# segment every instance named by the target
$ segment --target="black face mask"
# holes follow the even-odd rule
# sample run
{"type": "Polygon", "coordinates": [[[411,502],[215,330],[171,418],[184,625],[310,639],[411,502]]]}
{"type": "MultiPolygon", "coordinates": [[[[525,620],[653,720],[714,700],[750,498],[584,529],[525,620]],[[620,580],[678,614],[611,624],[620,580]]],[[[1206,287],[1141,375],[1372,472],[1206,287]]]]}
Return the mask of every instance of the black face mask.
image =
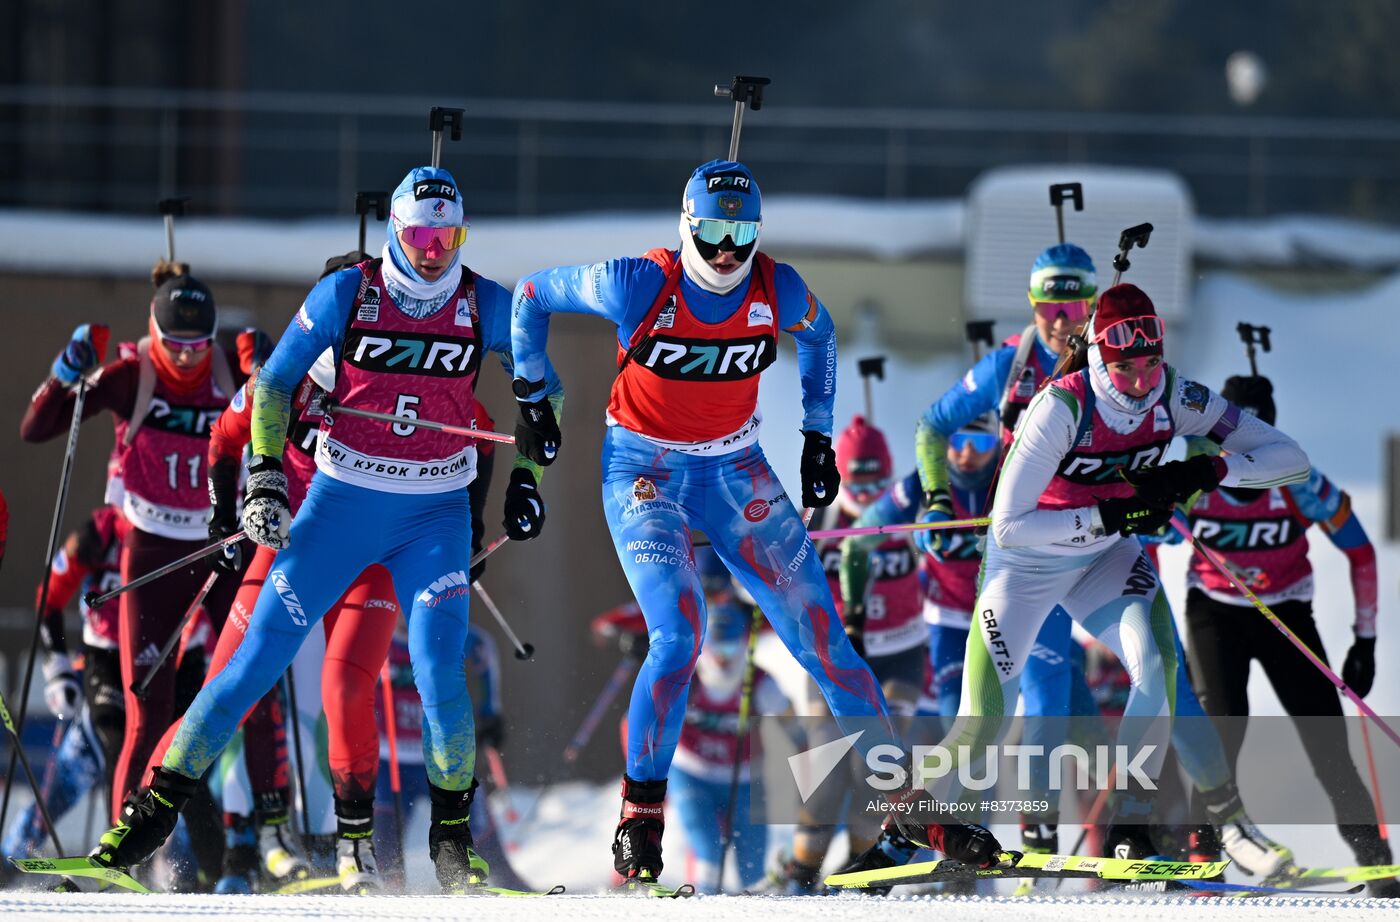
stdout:
{"type": "Polygon", "coordinates": [[[756,245],[756,240],[742,246],[735,246],[732,236],[727,236],[718,244],[711,244],[704,241],[697,236],[692,235],[692,240],[701,258],[707,262],[712,259],[722,250],[733,252],[738,262],[746,262],[750,257],[756,245]]]}

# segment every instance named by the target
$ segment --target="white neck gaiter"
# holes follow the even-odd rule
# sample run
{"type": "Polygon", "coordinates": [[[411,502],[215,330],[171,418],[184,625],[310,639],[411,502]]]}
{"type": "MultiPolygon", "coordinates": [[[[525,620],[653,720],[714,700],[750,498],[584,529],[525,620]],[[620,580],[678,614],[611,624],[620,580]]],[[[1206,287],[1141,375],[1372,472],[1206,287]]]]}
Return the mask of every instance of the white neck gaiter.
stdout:
{"type": "Polygon", "coordinates": [[[684,271],[689,278],[703,289],[721,295],[728,294],[746,280],[752,268],[754,256],[757,252],[757,245],[751,250],[749,258],[741,264],[737,270],[728,274],[719,273],[702,258],[696,248],[686,218],[682,214],[679,226],[681,242],[681,259],[684,271]]]}
{"type": "Polygon", "coordinates": [[[424,282],[411,278],[398,269],[391,256],[389,245],[386,243],[383,250],[382,272],[391,298],[403,313],[416,319],[422,319],[436,313],[447,301],[460,284],[463,270],[459,254],[454,257],[454,261],[436,282],[424,282]]]}

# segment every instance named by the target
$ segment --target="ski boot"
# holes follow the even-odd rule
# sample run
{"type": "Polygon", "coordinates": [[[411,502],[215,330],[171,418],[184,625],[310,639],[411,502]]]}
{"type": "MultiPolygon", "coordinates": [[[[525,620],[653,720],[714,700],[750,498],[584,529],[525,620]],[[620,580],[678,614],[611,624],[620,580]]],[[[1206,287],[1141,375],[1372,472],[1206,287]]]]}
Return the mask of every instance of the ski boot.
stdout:
{"type": "Polygon", "coordinates": [[[489,864],[474,851],[472,837],[468,821],[477,785],[475,779],[466,791],[452,791],[429,784],[431,815],[429,834],[429,854],[434,863],[439,883],[445,893],[458,894],[485,883],[489,872],[489,864]]]}
{"type": "Polygon", "coordinates": [[[1296,871],[1291,850],[1275,842],[1262,833],[1246,813],[1236,786],[1232,782],[1201,795],[1212,823],[1218,830],[1219,842],[1234,865],[1246,873],[1266,880],[1286,878],[1296,871]]]}
{"type": "Polygon", "coordinates": [[[789,895],[809,895],[821,892],[820,866],[804,863],[795,857],[780,854],[778,863],[771,868],[767,875],[767,892],[789,895]]]}
{"type": "Polygon", "coordinates": [[[225,850],[222,865],[222,875],[215,885],[215,894],[251,894],[257,881],[259,861],[256,831],[251,817],[234,814],[225,814],[225,850]]]}
{"type": "Polygon", "coordinates": [[[374,804],[372,799],[346,801],[337,797],[335,803],[338,831],[336,846],[336,874],[340,879],[341,888],[346,892],[364,894],[382,890],[383,882],[378,870],[373,847],[373,816],[374,804]]]}
{"type": "Polygon", "coordinates": [[[667,784],[666,779],[637,782],[624,774],[622,790],[622,808],[612,847],[615,869],[625,882],[657,880],[663,868],[662,853],[662,838],[664,830],[664,801],[667,784]]]}
{"type": "MultiPolygon", "coordinates": [[[[880,835],[874,844],[840,871],[846,873],[879,869],[908,863],[919,849],[926,848],[941,852],[948,858],[981,867],[990,867],[1002,852],[1001,846],[988,829],[976,824],[918,824],[891,817],[886,819],[880,835]]],[[[891,887],[866,887],[864,892],[880,895],[888,893],[891,887]]]]}
{"type": "Polygon", "coordinates": [[[1058,850],[1058,830],[1057,817],[1051,816],[1041,817],[1023,816],[1021,822],[1021,837],[1022,851],[1027,854],[1056,854],[1058,850]],[[1051,822],[1037,822],[1037,820],[1048,820],[1051,822]]]}
{"type": "Polygon", "coordinates": [[[259,804],[256,812],[258,847],[263,875],[272,889],[294,881],[306,879],[311,873],[310,863],[303,854],[292,832],[287,804],[287,791],[280,790],[272,793],[258,795],[259,804]]]}
{"type": "Polygon", "coordinates": [[[161,846],[174,830],[181,810],[195,791],[199,781],[160,766],[154,769],[151,785],[129,795],[120,813],[121,821],[102,835],[97,845],[88,856],[99,866],[126,870],[145,861],[161,846]]]}
{"type": "MultiPolygon", "coordinates": [[[[1388,865],[1393,861],[1392,852],[1387,841],[1381,838],[1377,826],[1369,824],[1345,824],[1338,827],[1342,838],[1352,850],[1358,864],[1363,866],[1388,865]]],[[[1366,882],[1368,895],[1372,897],[1395,899],[1400,898],[1400,881],[1393,877],[1366,882]]]]}

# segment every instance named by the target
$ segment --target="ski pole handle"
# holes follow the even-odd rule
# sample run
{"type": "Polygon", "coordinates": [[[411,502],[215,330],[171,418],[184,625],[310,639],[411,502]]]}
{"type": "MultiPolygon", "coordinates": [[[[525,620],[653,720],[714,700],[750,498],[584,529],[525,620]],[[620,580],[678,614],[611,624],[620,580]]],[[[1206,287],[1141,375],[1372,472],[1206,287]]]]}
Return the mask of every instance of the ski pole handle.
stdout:
{"type": "Polygon", "coordinates": [[[138,700],[145,700],[148,688],[182,636],[185,629],[199,610],[220,574],[219,569],[213,569],[187,609],[180,621],[159,652],[156,661],[152,664],[143,678],[131,686],[131,690],[138,700]]]}
{"type": "Polygon", "coordinates": [[[886,534],[922,530],[951,530],[971,528],[987,527],[991,525],[992,519],[986,517],[923,523],[913,523],[829,529],[810,532],[810,538],[817,539],[886,534]]]}
{"type": "Polygon", "coordinates": [[[606,711],[631,675],[635,661],[631,656],[624,655],[615,668],[599,696],[570,741],[563,754],[564,761],[569,764],[575,762],[580,752],[588,743],[606,711]]]}
{"type": "Polygon", "coordinates": [[[1376,724],[1396,745],[1400,747],[1400,735],[1358,695],[1286,625],[1278,617],[1272,610],[1255,595],[1229,564],[1200,542],[1186,525],[1174,517],[1170,524],[1189,541],[1195,550],[1220,571],[1245,598],[1271,622],[1315,667],[1321,671],[1338,690],[1355,704],[1359,711],[1372,718],[1376,724]]]}
{"type": "MultiPolygon", "coordinates": [[[[516,658],[523,661],[532,659],[535,651],[533,645],[528,643],[522,643],[504,618],[496,604],[478,581],[471,584],[480,597],[514,647],[516,658]]],[[[487,552],[483,550],[483,554],[487,552]]]]}
{"type": "Polygon", "coordinates": [[[99,595],[95,591],[87,593],[84,597],[84,602],[92,609],[124,593],[149,583],[183,567],[196,562],[242,540],[246,535],[244,530],[239,531],[189,554],[171,563],[136,578],[131,581],[108,592],[99,595]]]}
{"type": "Polygon", "coordinates": [[[447,424],[410,417],[350,407],[329,401],[325,409],[327,414],[339,413],[408,426],[433,430],[480,440],[511,444],[515,443],[514,437],[507,434],[447,424]]]}

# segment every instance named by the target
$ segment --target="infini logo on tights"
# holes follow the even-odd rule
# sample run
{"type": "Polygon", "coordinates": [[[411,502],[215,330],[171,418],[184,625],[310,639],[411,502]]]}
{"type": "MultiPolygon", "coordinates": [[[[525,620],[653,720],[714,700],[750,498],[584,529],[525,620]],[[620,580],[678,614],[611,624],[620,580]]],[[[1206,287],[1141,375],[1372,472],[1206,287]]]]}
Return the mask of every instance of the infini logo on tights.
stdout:
{"type": "Polygon", "coordinates": [[[269,576],[276,591],[294,623],[299,626],[307,626],[307,619],[303,607],[284,572],[278,569],[272,571],[269,576]]]}

